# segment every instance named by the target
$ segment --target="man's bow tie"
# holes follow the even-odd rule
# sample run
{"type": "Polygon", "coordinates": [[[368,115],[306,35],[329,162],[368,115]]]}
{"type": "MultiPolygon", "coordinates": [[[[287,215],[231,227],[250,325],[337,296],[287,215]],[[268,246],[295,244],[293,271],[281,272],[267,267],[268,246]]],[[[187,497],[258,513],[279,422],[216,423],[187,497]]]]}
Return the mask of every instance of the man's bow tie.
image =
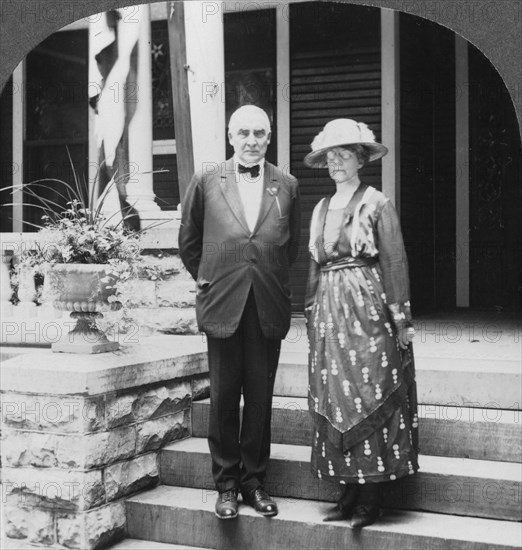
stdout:
{"type": "Polygon", "coordinates": [[[258,176],[259,176],[260,170],[260,166],[259,164],[248,167],[238,164],[238,170],[240,174],[249,173],[250,173],[250,177],[254,178],[258,176]]]}

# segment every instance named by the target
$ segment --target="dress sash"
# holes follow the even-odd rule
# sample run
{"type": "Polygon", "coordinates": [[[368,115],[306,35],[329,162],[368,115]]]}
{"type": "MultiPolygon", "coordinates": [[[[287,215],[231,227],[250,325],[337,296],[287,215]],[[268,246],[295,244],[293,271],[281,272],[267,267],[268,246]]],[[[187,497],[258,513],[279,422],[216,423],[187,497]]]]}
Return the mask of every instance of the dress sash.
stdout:
{"type": "Polygon", "coordinates": [[[338,260],[328,262],[324,265],[320,267],[322,272],[331,271],[347,268],[351,268],[371,266],[378,264],[378,259],[375,257],[348,257],[338,260]]]}

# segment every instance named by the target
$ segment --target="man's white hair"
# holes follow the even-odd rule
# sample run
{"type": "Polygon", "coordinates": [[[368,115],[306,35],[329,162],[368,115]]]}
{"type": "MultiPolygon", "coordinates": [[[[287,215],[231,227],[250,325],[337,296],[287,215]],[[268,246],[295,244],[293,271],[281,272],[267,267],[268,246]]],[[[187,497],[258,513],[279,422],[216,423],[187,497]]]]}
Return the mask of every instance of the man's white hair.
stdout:
{"type": "Polygon", "coordinates": [[[241,124],[243,117],[255,116],[259,116],[263,121],[266,130],[269,132],[271,131],[271,127],[269,118],[266,112],[262,109],[254,105],[245,105],[240,107],[235,111],[231,115],[228,126],[229,132],[235,131],[241,124]]]}

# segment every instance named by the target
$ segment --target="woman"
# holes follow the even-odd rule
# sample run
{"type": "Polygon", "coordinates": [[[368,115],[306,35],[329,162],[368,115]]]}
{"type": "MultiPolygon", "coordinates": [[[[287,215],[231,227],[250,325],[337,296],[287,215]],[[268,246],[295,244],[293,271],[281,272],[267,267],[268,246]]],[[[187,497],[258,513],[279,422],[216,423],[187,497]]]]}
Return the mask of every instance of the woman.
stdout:
{"type": "Polygon", "coordinates": [[[408,266],[397,214],[388,198],[382,193],[360,182],[359,170],[366,164],[384,156],[388,149],[376,142],[373,134],[365,124],[348,119],[337,119],[328,123],[312,142],[312,151],[304,160],[309,167],[326,168],[336,185],[336,192],[318,203],[313,212],[310,233],[311,264],[305,303],[310,348],[309,363],[309,406],[315,425],[311,464],[314,475],[340,484],[343,488],[342,496],[324,520],[350,519],[351,528],[360,528],[375,522],[380,514],[380,489],[382,484],[416,472],[418,447],[416,390],[412,349],[410,343],[414,333],[410,312],[408,266]]]}

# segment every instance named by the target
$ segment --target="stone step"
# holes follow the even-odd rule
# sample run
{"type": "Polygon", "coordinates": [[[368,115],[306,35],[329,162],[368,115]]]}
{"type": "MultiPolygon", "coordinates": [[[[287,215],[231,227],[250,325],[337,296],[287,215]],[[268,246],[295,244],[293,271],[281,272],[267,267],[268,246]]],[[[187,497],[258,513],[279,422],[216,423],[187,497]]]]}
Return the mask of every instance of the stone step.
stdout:
{"type": "MultiPolygon", "coordinates": [[[[520,502],[522,483],[522,473],[520,465],[516,464],[466,459],[425,456],[419,456],[420,471],[416,474],[386,485],[385,503],[388,507],[517,521],[522,521],[520,502]]],[[[268,492],[276,496],[292,500],[299,499],[334,501],[338,498],[338,485],[314,477],[310,471],[310,447],[305,446],[273,444],[266,485],[268,492]]],[[[210,457],[206,439],[192,437],[165,447],[160,454],[161,483],[173,486],[192,487],[212,491],[214,486],[212,481],[210,457]]]]}
{"type": "MultiPolygon", "coordinates": [[[[209,550],[204,548],[184,545],[156,542],[147,540],[133,539],[127,538],[109,547],[104,547],[108,550],[209,550]]],[[[36,548],[36,547],[20,540],[21,539],[6,539],[0,539],[0,548],[3,550],[27,550],[36,548]]]]}
{"type": "Polygon", "coordinates": [[[375,550],[417,550],[421,549],[442,550],[514,550],[520,547],[520,524],[506,521],[469,517],[462,517],[410,511],[385,511],[379,522],[360,531],[352,531],[346,522],[323,523],[322,518],[328,505],[322,502],[276,498],[280,509],[279,515],[270,519],[258,515],[249,507],[241,506],[237,520],[219,521],[214,514],[215,495],[200,489],[173,487],[163,485],[127,500],[126,504],[129,536],[146,538],[157,542],[198,545],[202,547],[232,550],[286,550],[298,548],[302,550],[327,550],[349,548],[361,548],[375,550]]]}
{"type": "MultiPolygon", "coordinates": [[[[445,356],[435,357],[416,357],[416,376],[419,403],[427,404],[520,410],[522,401],[522,375],[519,360],[499,360],[445,356]]],[[[308,393],[308,377],[307,356],[304,351],[297,352],[282,352],[275,382],[274,395],[281,396],[306,397],[308,393]]]]}
{"type": "MultiPolygon", "coordinates": [[[[520,424],[522,415],[519,411],[511,410],[478,409],[463,407],[445,407],[433,405],[419,405],[419,427],[420,447],[424,455],[441,456],[512,462],[522,462],[522,441],[520,424]]],[[[312,419],[308,411],[308,403],[306,398],[275,396],[273,400],[272,425],[272,443],[307,445],[311,444],[313,431],[312,419]]],[[[192,419],[192,436],[207,438],[210,409],[210,399],[193,402],[192,419]]]]}
{"type": "Polygon", "coordinates": [[[107,550],[208,550],[198,547],[184,545],[156,542],[148,540],[132,539],[124,539],[124,540],[108,548],[107,550]]]}

